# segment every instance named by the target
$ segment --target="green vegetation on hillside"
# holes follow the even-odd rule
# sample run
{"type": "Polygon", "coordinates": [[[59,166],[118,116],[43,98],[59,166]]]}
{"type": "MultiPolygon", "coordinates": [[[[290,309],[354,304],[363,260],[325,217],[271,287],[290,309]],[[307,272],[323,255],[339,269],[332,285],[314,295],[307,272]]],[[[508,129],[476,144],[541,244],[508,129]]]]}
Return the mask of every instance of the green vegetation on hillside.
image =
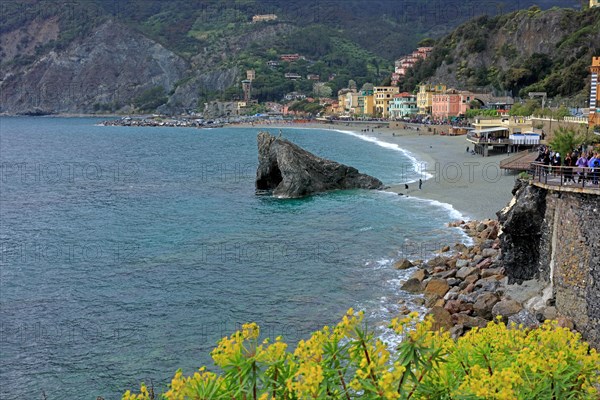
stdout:
{"type": "MultiPolygon", "coordinates": [[[[246,69],[254,69],[257,77],[253,86],[253,97],[260,101],[280,100],[285,93],[296,90],[308,94],[313,91],[313,81],[306,79],[307,74],[317,74],[334,94],[353,78],[359,86],[365,83],[384,84],[388,82],[395,58],[411,52],[418,44],[425,45],[462,22],[483,13],[496,14],[511,11],[516,5],[483,4],[477,0],[466,0],[450,5],[444,0],[411,3],[401,7],[395,2],[387,0],[348,0],[343,2],[263,0],[91,0],[83,2],[56,2],[52,0],[33,0],[26,2],[3,2],[0,35],[31,26],[34,21],[57,20],[60,29],[58,39],[20,53],[4,65],[15,76],[52,50],[60,52],[90,36],[96,27],[110,19],[123,24],[157,42],[186,60],[190,68],[187,77],[178,83],[184,85],[203,75],[209,75],[216,70],[239,71],[242,79],[246,69]],[[265,63],[270,60],[278,60],[282,53],[299,53],[307,59],[270,68],[265,63]],[[277,14],[277,21],[252,23],[252,16],[259,14],[277,14]],[[292,82],[284,77],[284,73],[297,73],[303,78],[292,82]]],[[[514,48],[506,45],[501,51],[504,56],[516,59],[507,72],[490,66],[474,68],[461,64],[461,54],[452,54],[453,46],[464,37],[463,51],[475,53],[486,49],[494,27],[507,24],[512,14],[494,18],[482,17],[465,25],[456,32],[442,40],[433,53],[432,57],[410,73],[403,85],[411,88],[433,74],[438,66],[444,61],[470,84],[481,86],[490,85],[517,91],[532,85],[540,85],[539,76],[545,76],[542,85],[555,87],[560,94],[581,90],[575,80],[555,82],[561,76],[579,77],[585,70],[579,52],[570,55],[569,50],[585,43],[597,25],[586,26],[586,17],[572,10],[565,14],[565,24],[572,18],[582,27],[564,39],[558,48],[560,55],[540,64],[538,58],[521,60],[514,48]],[[567,72],[554,74],[560,56],[567,72]]],[[[241,96],[240,81],[215,84],[209,76],[196,91],[200,103],[215,99],[235,99],[241,96]]],[[[573,6],[573,0],[539,0],[542,9],[555,5],[573,6]]],[[[96,110],[114,109],[118,104],[97,104],[96,110]]],[[[32,39],[28,32],[19,50],[23,50],[32,39]]],[[[534,0],[524,0],[518,6],[530,6],[534,0]]],[[[525,12],[534,15],[542,12],[537,8],[525,12]]],[[[5,49],[0,48],[0,60],[5,49]]],[[[172,94],[169,86],[167,96],[172,94]]]]}
{"type": "Polygon", "coordinates": [[[476,88],[487,87],[512,92],[514,96],[526,97],[528,92],[547,92],[549,97],[572,97],[578,95],[584,90],[592,55],[600,55],[600,8],[582,11],[552,9],[548,11],[541,11],[536,7],[492,18],[483,16],[463,24],[452,33],[438,41],[430,58],[417,64],[400,84],[404,90],[413,90],[415,85],[434,76],[443,62],[465,88],[476,88]],[[557,13],[560,18],[555,25],[544,25],[541,29],[548,29],[548,35],[562,35],[550,53],[529,53],[514,46],[513,42],[519,43],[522,38],[514,37],[520,24],[527,26],[535,23],[536,19],[547,17],[553,21],[552,16],[557,13]],[[485,63],[468,62],[468,59],[477,59],[485,63]],[[494,48],[492,43],[504,43],[494,48]]]}

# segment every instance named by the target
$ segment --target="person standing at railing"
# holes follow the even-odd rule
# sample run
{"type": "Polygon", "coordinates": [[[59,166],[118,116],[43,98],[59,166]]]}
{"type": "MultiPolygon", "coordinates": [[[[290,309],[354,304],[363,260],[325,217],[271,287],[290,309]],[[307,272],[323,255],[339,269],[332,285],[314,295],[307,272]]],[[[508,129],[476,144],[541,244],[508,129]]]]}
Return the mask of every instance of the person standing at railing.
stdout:
{"type": "Polygon", "coordinates": [[[542,157],[542,161],[545,166],[544,171],[545,169],[546,176],[549,172],[549,166],[551,162],[550,152],[548,148],[546,148],[544,152],[542,157]]]}
{"type": "Polygon", "coordinates": [[[570,181],[571,181],[575,182],[573,176],[573,168],[574,164],[571,152],[568,152],[565,157],[564,160],[564,170],[565,184],[566,184],[570,181]]]}
{"type": "Polygon", "coordinates": [[[585,169],[587,168],[588,164],[588,160],[585,154],[585,152],[582,152],[576,163],[576,166],[579,167],[578,170],[578,179],[577,183],[582,183],[580,182],[585,181],[585,169]]]}
{"type": "Polygon", "coordinates": [[[551,163],[554,168],[553,169],[553,175],[557,176],[555,175],[558,173],[560,173],[559,167],[561,166],[561,158],[560,153],[556,152],[555,152],[552,157],[551,163]]]}
{"type": "Polygon", "coordinates": [[[590,178],[592,182],[592,184],[597,185],[598,185],[598,181],[600,173],[600,156],[597,151],[588,161],[588,165],[591,169],[590,170],[590,178]]]}

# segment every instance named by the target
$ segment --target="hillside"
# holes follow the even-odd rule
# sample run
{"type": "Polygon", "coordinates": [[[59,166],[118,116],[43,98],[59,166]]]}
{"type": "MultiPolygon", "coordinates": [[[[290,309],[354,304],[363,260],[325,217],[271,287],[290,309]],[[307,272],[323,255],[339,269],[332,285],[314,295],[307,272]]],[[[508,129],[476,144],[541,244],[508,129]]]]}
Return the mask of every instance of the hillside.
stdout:
{"type": "MultiPolygon", "coordinates": [[[[261,101],[280,100],[284,93],[295,90],[311,92],[313,82],[306,79],[291,81],[284,77],[284,73],[317,74],[335,92],[353,78],[360,87],[364,82],[381,83],[389,75],[396,57],[412,50],[422,38],[441,36],[471,17],[487,13],[491,15],[530,5],[532,1],[507,1],[500,6],[472,0],[458,2],[430,1],[350,0],[344,1],[228,0],[224,1],[90,0],[83,2],[56,2],[48,0],[20,0],[12,2],[3,2],[0,23],[0,112],[13,114],[87,113],[102,112],[182,112],[200,110],[206,100],[238,98],[241,94],[240,82],[246,69],[256,69],[253,95],[261,101]],[[286,53],[299,53],[307,59],[270,68],[266,62],[286,53]],[[252,15],[271,13],[278,15],[277,21],[252,23],[252,15]]],[[[579,2],[571,0],[544,0],[537,2],[546,8],[554,5],[577,6],[579,2]]]]}
{"type": "Polygon", "coordinates": [[[491,18],[485,16],[469,21],[438,41],[429,59],[417,64],[401,83],[404,89],[412,90],[418,82],[443,82],[451,86],[476,90],[487,90],[492,89],[511,92],[514,96],[527,97],[528,92],[547,92],[549,97],[571,98],[578,106],[583,106],[589,95],[589,66],[593,55],[600,55],[600,8],[582,11],[563,9],[553,9],[542,11],[534,7],[529,9],[491,18]]]}

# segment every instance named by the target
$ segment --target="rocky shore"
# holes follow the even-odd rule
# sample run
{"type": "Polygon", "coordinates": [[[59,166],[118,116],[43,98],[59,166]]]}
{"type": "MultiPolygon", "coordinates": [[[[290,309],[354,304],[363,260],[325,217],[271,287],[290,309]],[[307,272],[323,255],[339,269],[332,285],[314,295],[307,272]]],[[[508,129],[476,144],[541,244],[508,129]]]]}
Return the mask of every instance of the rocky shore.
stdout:
{"type": "Polygon", "coordinates": [[[138,118],[124,117],[119,119],[103,121],[100,125],[107,126],[138,127],[189,127],[193,128],[212,127],[214,128],[221,127],[225,124],[221,122],[206,121],[198,119],[176,119],[170,118],[166,119],[156,118],[138,118]]]}
{"type": "Polygon", "coordinates": [[[572,320],[558,314],[548,289],[544,289],[543,284],[535,281],[527,281],[519,285],[510,285],[503,266],[499,235],[500,227],[498,221],[489,219],[481,221],[458,221],[448,224],[452,227],[459,227],[475,240],[471,247],[460,243],[440,249],[439,254],[428,261],[403,259],[395,263],[394,268],[399,269],[414,268],[414,272],[402,286],[403,291],[424,295],[417,300],[429,309],[428,313],[434,317],[436,329],[443,328],[451,332],[454,337],[458,337],[474,327],[485,327],[488,322],[498,317],[507,323],[513,323],[528,328],[533,328],[547,319],[557,320],[559,325],[574,329],[572,320]]]}

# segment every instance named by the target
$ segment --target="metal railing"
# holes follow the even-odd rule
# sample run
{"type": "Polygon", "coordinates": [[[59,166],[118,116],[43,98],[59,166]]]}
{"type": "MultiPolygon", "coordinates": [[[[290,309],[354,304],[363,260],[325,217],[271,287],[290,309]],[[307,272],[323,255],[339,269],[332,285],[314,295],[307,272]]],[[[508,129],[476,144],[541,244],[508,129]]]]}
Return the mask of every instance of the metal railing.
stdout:
{"type": "Polygon", "coordinates": [[[600,190],[600,168],[561,166],[556,166],[548,165],[538,162],[532,162],[530,171],[533,176],[533,180],[542,183],[549,185],[571,187],[577,187],[600,190]]]}
{"type": "Polygon", "coordinates": [[[473,134],[467,134],[467,139],[472,142],[479,144],[510,144],[513,142],[508,138],[498,138],[488,137],[489,138],[482,137],[478,137],[473,134]]]}

